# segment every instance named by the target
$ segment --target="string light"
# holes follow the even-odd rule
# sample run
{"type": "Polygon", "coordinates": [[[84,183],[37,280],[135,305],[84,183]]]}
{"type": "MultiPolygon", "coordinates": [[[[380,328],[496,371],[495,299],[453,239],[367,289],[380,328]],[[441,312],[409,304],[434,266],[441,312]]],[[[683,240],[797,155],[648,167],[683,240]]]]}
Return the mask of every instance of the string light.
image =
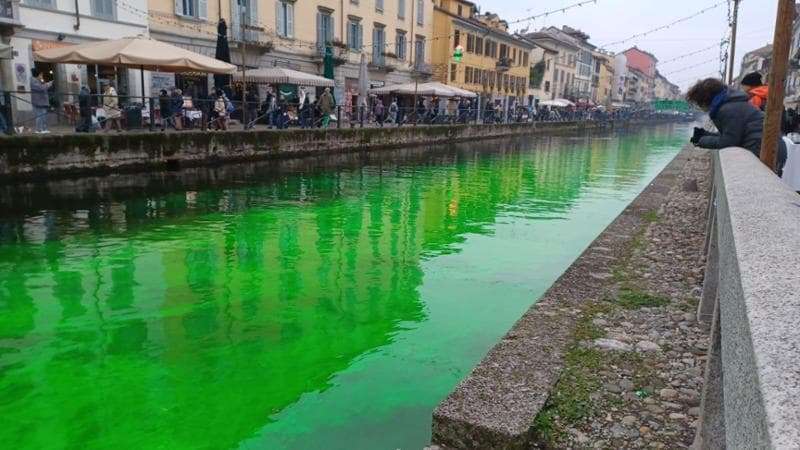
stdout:
{"type": "Polygon", "coordinates": [[[580,7],[587,4],[594,3],[596,4],[597,0],[585,0],[564,7],[562,8],[542,13],[524,18],[508,22],[511,25],[535,20],[542,17],[546,17],[553,14],[559,13],[565,13],[569,10],[580,7]]]}
{"type": "Polygon", "coordinates": [[[669,72],[663,75],[670,75],[683,72],[694,68],[699,67],[712,62],[717,62],[717,61],[716,57],[711,59],[707,60],[697,64],[679,69],[674,71],[669,72]]]}
{"type": "MultiPolygon", "coordinates": [[[[661,66],[680,60],[682,60],[692,56],[706,52],[710,50],[719,48],[720,44],[716,43],[715,44],[705,48],[688,53],[669,59],[664,61],[660,61],[657,65],[661,66]]],[[[721,42],[726,42],[726,39],[721,42]]]]}
{"type": "Polygon", "coordinates": [[[647,31],[642,33],[639,33],[624,39],[600,46],[600,48],[605,48],[625,43],[638,38],[643,37],[656,32],[668,29],[676,25],[699,16],[720,6],[726,2],[724,0],[717,3],[688,16],[683,17],[667,24],[647,31]]]}

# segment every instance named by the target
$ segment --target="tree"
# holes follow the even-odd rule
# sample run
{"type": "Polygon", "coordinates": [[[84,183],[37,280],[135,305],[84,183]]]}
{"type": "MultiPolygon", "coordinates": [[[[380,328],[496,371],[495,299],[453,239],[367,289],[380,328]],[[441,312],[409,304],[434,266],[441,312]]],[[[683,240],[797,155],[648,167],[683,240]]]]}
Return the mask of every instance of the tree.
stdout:
{"type": "Polygon", "coordinates": [[[540,61],[530,68],[530,88],[540,89],[544,76],[545,70],[545,61],[540,61]]]}

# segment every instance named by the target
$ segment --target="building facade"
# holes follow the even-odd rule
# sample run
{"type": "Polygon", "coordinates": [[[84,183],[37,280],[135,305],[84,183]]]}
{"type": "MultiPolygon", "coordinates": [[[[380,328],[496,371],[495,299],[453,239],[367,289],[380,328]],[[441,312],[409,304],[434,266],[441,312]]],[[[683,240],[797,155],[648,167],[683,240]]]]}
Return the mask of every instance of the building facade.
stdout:
{"type": "Polygon", "coordinates": [[[635,79],[629,86],[633,85],[637,86],[637,93],[634,99],[630,97],[626,98],[626,101],[643,102],[648,102],[654,98],[657,58],[652,54],[636,47],[633,47],[621,53],[625,55],[629,72],[635,79]]]}
{"type": "Polygon", "coordinates": [[[534,48],[531,52],[531,70],[528,94],[534,102],[553,99],[555,98],[555,64],[558,57],[558,50],[541,41],[537,44],[534,44],[534,48]]]}
{"type": "MultiPolygon", "coordinates": [[[[13,19],[19,25],[4,28],[4,40],[13,47],[13,59],[5,64],[10,65],[11,74],[5,73],[3,86],[18,91],[28,91],[30,87],[31,72],[34,68],[43,72],[46,81],[52,81],[51,104],[55,110],[61,109],[63,103],[72,102],[82,85],[88,86],[93,94],[101,93],[104,83],[113,82],[121,95],[142,96],[140,71],[118,68],[111,66],[94,66],[44,63],[36,60],[34,51],[107,39],[144,35],[148,33],[147,0],[128,0],[124,3],[112,0],[25,0],[20,3],[10,2],[11,6],[3,5],[4,14],[16,15],[13,19]]],[[[19,119],[25,121],[32,109],[27,95],[18,95],[12,106],[19,115],[19,119]]],[[[145,90],[144,95],[150,94],[145,90]]]]}
{"type": "Polygon", "coordinates": [[[615,75],[614,56],[612,55],[600,52],[595,52],[594,56],[596,67],[597,76],[596,87],[594,91],[593,101],[598,105],[609,107],[611,106],[615,80],[615,75]]]}
{"type": "Polygon", "coordinates": [[[554,64],[553,73],[552,99],[561,98],[567,98],[572,97],[574,80],[576,76],[577,62],[579,48],[575,43],[573,39],[563,34],[557,28],[551,27],[543,30],[525,35],[526,39],[538,46],[541,45],[557,50],[557,55],[553,60],[554,64]]]}
{"type": "Polygon", "coordinates": [[[680,97],[680,88],[676,85],[672,83],[665,77],[657,71],[655,80],[654,99],[657,100],[678,100],[680,97]]]}
{"type": "Polygon", "coordinates": [[[186,47],[194,51],[213,56],[216,43],[218,21],[222,19],[227,23],[233,63],[251,68],[279,66],[314,74],[322,75],[324,49],[329,45],[334,51],[335,97],[340,100],[346,92],[357,92],[361,54],[366,56],[371,87],[408,82],[431,75],[431,38],[433,34],[433,0],[325,0],[305,1],[283,0],[224,0],[215,3],[204,0],[150,0],[151,33],[155,38],[186,47]]]}
{"type": "Polygon", "coordinates": [[[614,77],[613,88],[611,97],[612,103],[623,103],[625,100],[625,96],[627,84],[628,69],[627,68],[627,57],[621,53],[614,56],[613,62],[614,70],[614,77]]]}
{"type": "Polygon", "coordinates": [[[508,31],[508,24],[493,14],[479,15],[475,3],[462,0],[436,0],[434,15],[435,40],[432,48],[433,58],[434,77],[437,81],[482,94],[482,98],[505,102],[513,100],[518,102],[524,100],[527,93],[530,73],[530,54],[534,47],[530,42],[512,35],[508,31]],[[457,48],[463,49],[463,56],[460,62],[454,60],[453,56],[457,48]]]}
{"type": "Polygon", "coordinates": [[[765,83],[767,82],[771,67],[772,57],[772,45],[770,44],[749,52],[745,54],[742,60],[741,66],[739,74],[734,80],[734,85],[739,85],[743,77],[749,73],[755,72],[759,72],[762,76],[765,83]]]}

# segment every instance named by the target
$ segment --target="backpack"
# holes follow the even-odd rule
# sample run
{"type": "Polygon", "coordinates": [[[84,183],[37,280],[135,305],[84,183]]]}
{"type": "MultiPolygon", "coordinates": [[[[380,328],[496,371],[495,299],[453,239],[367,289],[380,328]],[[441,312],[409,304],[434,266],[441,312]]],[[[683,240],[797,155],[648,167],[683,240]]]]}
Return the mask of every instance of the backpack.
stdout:
{"type": "Polygon", "coordinates": [[[226,111],[229,113],[231,113],[235,111],[236,109],[234,105],[229,99],[225,98],[226,111]]]}

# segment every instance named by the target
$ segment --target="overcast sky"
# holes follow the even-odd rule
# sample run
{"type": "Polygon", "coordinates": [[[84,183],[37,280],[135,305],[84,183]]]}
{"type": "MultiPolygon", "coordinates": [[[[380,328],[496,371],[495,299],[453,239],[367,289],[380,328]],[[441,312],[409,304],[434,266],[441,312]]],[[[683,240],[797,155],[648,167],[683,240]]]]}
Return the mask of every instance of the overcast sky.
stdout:
{"type": "MultiPolygon", "coordinates": [[[[714,5],[721,0],[596,0],[596,4],[590,4],[531,22],[512,25],[512,31],[527,27],[532,31],[548,26],[568,25],[581,29],[590,35],[592,44],[600,46],[664,25],[714,5]]],[[[653,53],[661,62],[717,44],[715,48],[686,58],[659,66],[659,70],[683,89],[697,79],[715,74],[719,69],[719,41],[728,36],[727,20],[728,12],[727,1],[723,4],[699,16],[662,31],[622,44],[610,47],[611,51],[620,51],[634,45],[653,53]],[[700,64],[697,68],[686,68],[700,64]]],[[[772,42],[778,0],[742,0],[740,4],[739,25],[735,72],[738,73],[742,54],[772,42]]],[[[483,12],[490,11],[498,14],[509,22],[577,3],[580,0],[476,0],[483,12]]]]}

